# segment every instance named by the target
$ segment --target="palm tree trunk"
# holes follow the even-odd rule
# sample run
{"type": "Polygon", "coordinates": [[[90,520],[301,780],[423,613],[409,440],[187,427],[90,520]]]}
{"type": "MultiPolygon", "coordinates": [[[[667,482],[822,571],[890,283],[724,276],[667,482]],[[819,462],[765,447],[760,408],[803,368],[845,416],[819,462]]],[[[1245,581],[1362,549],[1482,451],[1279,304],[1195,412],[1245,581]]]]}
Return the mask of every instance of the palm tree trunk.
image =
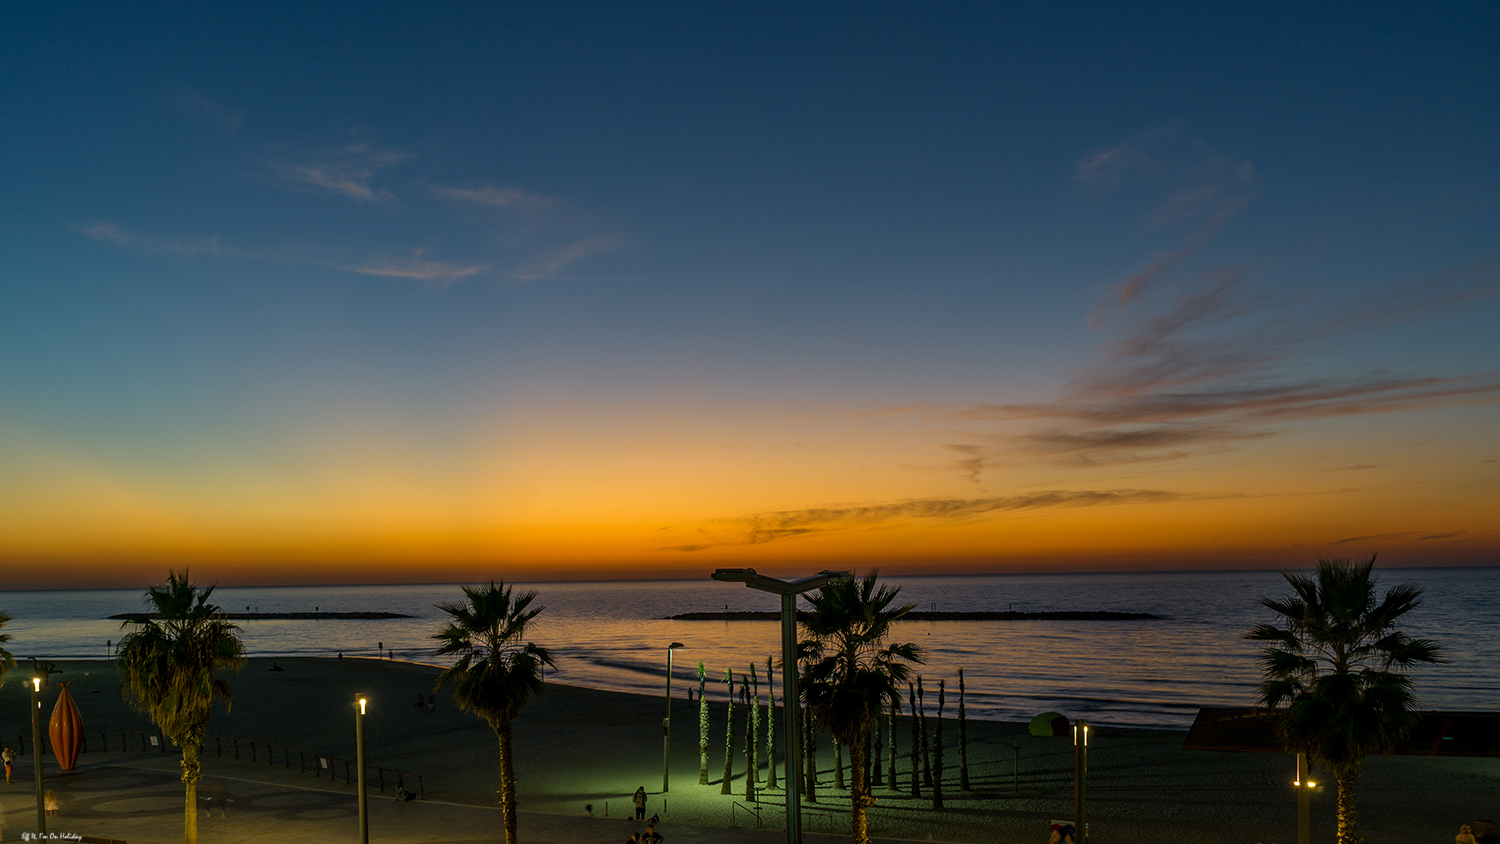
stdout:
{"type": "Polygon", "coordinates": [[[873,722],[873,755],[870,766],[872,777],[869,784],[872,789],[883,784],[883,777],[882,754],[883,749],[882,732],[884,709],[883,705],[876,710],[873,722]]]}
{"type": "Polygon", "coordinates": [[[803,721],[805,736],[805,754],[806,785],[804,791],[804,796],[807,801],[813,803],[817,802],[816,786],[817,782],[816,739],[816,731],[810,717],[804,717],[803,721]]]}
{"type": "Polygon", "coordinates": [[[918,675],[917,682],[917,715],[920,725],[921,747],[923,763],[923,783],[930,788],[932,783],[931,752],[928,727],[925,712],[925,703],[923,697],[923,689],[922,678],[918,675]]]}
{"type": "Polygon", "coordinates": [[[945,702],[945,680],[940,680],[936,718],[934,726],[934,762],[933,809],[940,809],[944,808],[942,788],[943,766],[943,723],[942,719],[945,702]]]}
{"type": "Polygon", "coordinates": [[[1360,770],[1339,769],[1335,771],[1337,788],[1337,844],[1358,844],[1359,840],[1355,831],[1357,817],[1356,798],[1356,785],[1360,770]]]}
{"type": "Polygon", "coordinates": [[[835,738],[835,750],[834,787],[839,790],[843,790],[846,786],[844,770],[844,763],[843,744],[835,738]]]}
{"type": "Polygon", "coordinates": [[[773,667],[772,657],[767,657],[767,674],[768,696],[766,706],[764,726],[766,755],[768,766],[768,778],[767,787],[774,790],[778,788],[778,779],[776,767],[775,746],[775,693],[773,681],[773,667]]]}
{"type": "Polygon", "coordinates": [[[889,747],[888,756],[888,777],[889,789],[898,790],[897,771],[897,762],[898,750],[895,726],[895,716],[899,708],[899,696],[886,713],[888,743],[889,747]]]}
{"type": "Polygon", "coordinates": [[[919,723],[917,712],[917,703],[913,686],[909,682],[909,707],[911,715],[911,736],[910,757],[912,773],[911,778],[911,796],[915,798],[921,798],[920,742],[919,723]]]}
{"type": "Polygon", "coordinates": [[[515,781],[512,748],[512,729],[510,721],[498,722],[494,727],[499,742],[499,761],[501,786],[500,791],[506,844],[517,844],[517,822],[516,785],[515,781]]]}
{"type": "Polygon", "coordinates": [[[707,675],[701,661],[699,667],[699,733],[700,773],[699,784],[709,784],[708,768],[709,724],[709,710],[706,695],[706,681],[707,675]]]}
{"type": "Polygon", "coordinates": [[[734,690],[732,669],[726,669],[725,681],[728,687],[726,710],[726,730],[724,760],[724,771],[721,788],[721,794],[732,794],[731,782],[732,776],[734,741],[734,690]]]}
{"type": "Polygon", "coordinates": [[[181,743],[183,774],[181,778],[185,786],[184,823],[184,844],[198,844],[197,785],[201,778],[201,765],[199,761],[199,748],[197,744],[181,743]]]}
{"type": "Polygon", "coordinates": [[[958,671],[959,693],[957,727],[958,733],[960,784],[961,791],[967,792],[971,790],[968,769],[966,718],[964,670],[960,667],[958,671]]]}
{"type": "Polygon", "coordinates": [[[864,748],[868,735],[863,739],[858,738],[850,745],[851,771],[851,820],[852,844],[869,844],[868,824],[866,810],[870,803],[868,779],[865,774],[865,766],[866,756],[864,748]]]}
{"type": "Polygon", "coordinates": [[[755,802],[756,772],[756,756],[755,723],[758,712],[757,702],[749,699],[748,689],[746,685],[742,683],[742,703],[747,703],[746,734],[745,754],[746,758],[745,802],[755,802]]]}

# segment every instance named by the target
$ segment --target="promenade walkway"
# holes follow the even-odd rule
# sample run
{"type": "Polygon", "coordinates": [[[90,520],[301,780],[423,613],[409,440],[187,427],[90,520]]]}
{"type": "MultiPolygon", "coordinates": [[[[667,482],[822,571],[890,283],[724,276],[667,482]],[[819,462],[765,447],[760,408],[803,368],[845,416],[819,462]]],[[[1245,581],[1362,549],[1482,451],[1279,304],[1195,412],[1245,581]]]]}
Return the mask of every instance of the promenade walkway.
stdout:
{"type": "MultiPolygon", "coordinates": [[[[214,808],[212,817],[199,816],[200,840],[205,844],[261,844],[265,842],[356,842],[358,835],[356,787],[280,769],[208,757],[199,795],[223,800],[227,818],[214,808]]],[[[45,787],[57,793],[61,806],[60,816],[48,818],[48,832],[119,839],[135,844],[165,844],[182,841],[183,790],[174,753],[89,758],[71,772],[44,769],[45,787]]],[[[369,797],[371,843],[445,842],[449,844],[490,844],[504,840],[500,809],[428,800],[399,803],[373,789],[369,797]]],[[[566,816],[523,811],[519,813],[520,838],[527,844],[621,844],[645,825],[621,818],[566,816]]],[[[29,760],[19,761],[12,785],[0,784],[0,841],[23,841],[23,834],[36,832],[35,803],[29,760]]],[[[667,820],[657,826],[669,844],[777,844],[786,838],[780,830],[733,829],[677,824],[667,820]]],[[[849,840],[846,835],[804,834],[807,844],[835,844],[849,840]]]]}

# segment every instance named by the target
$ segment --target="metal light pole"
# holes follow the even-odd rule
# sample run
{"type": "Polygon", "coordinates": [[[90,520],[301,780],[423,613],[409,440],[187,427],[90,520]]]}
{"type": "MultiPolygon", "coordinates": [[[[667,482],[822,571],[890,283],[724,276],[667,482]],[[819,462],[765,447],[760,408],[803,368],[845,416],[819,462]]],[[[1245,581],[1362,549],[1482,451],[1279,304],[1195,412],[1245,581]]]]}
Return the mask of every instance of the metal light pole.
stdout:
{"type": "Polygon", "coordinates": [[[673,642],[667,648],[666,706],[666,715],[663,722],[664,729],[663,790],[664,795],[668,790],[669,782],[670,727],[671,715],[671,667],[673,650],[683,648],[683,644],[679,642],[673,642]]]}
{"type": "Polygon", "coordinates": [[[779,595],[781,599],[781,613],[783,664],[784,744],[787,832],[787,844],[801,844],[800,812],[801,730],[800,696],[798,690],[796,599],[798,595],[832,583],[850,580],[853,576],[847,571],[825,571],[809,577],[788,581],[757,574],[754,569],[719,569],[712,575],[715,580],[727,582],[742,582],[751,588],[779,595]]]}
{"type": "Polygon", "coordinates": [[[358,770],[358,798],[359,838],[360,844],[368,844],[369,840],[368,805],[367,801],[366,778],[365,734],[364,725],[367,701],[365,696],[359,695],[356,702],[356,738],[357,742],[356,759],[358,770]]]}
{"type": "Polygon", "coordinates": [[[1316,783],[1310,780],[1310,770],[1306,754],[1300,751],[1296,756],[1297,773],[1294,785],[1297,789],[1298,815],[1298,844],[1310,844],[1310,794],[1316,783]]]}
{"type": "Polygon", "coordinates": [[[1087,844],[1086,808],[1086,790],[1088,725],[1086,719],[1077,719],[1074,728],[1075,752],[1075,819],[1078,844],[1087,844]]]}
{"type": "Polygon", "coordinates": [[[43,783],[43,754],[41,724],[41,708],[40,689],[43,679],[38,675],[32,678],[32,695],[33,754],[34,759],[37,823],[39,835],[46,837],[46,814],[43,783]]]}

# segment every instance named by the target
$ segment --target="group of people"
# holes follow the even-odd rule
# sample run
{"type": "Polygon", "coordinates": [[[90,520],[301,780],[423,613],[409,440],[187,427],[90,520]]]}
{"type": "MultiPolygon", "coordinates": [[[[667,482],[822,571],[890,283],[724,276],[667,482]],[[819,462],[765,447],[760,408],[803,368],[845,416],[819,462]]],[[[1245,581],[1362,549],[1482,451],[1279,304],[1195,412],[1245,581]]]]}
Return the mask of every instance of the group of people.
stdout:
{"type": "MultiPolygon", "coordinates": [[[[653,815],[647,822],[645,832],[639,832],[634,834],[627,840],[627,844],[662,844],[664,837],[655,830],[655,825],[660,819],[658,815],[653,815]]],[[[632,800],[635,810],[634,820],[646,820],[645,816],[647,795],[643,785],[633,795],[632,800]]]]}

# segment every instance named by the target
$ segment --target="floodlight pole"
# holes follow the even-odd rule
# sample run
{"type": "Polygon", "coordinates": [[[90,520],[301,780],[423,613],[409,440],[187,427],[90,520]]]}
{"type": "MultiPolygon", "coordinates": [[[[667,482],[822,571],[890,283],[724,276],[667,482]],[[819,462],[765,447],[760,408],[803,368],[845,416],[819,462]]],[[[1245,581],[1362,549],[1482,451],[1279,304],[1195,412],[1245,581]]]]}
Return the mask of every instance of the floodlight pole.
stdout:
{"type": "Polygon", "coordinates": [[[44,839],[46,835],[46,813],[43,783],[43,753],[41,723],[41,706],[40,689],[43,679],[39,676],[32,678],[32,689],[31,693],[32,705],[33,745],[34,769],[38,834],[44,839]]]}
{"type": "Polygon", "coordinates": [[[356,752],[358,771],[358,800],[359,840],[360,844],[369,844],[369,825],[366,783],[366,747],[364,726],[367,700],[365,696],[359,695],[356,701],[356,733],[357,745],[356,752]]]}
{"type": "Polygon", "coordinates": [[[779,595],[781,599],[781,615],[783,662],[784,755],[786,794],[787,844],[801,844],[800,809],[801,731],[801,715],[797,661],[796,596],[832,583],[851,579],[852,574],[842,571],[825,571],[810,577],[789,581],[757,574],[754,569],[720,569],[713,574],[713,579],[728,582],[743,582],[751,588],[779,595]]]}
{"type": "Polygon", "coordinates": [[[663,794],[668,793],[669,779],[670,729],[671,713],[671,670],[673,650],[685,647],[681,642],[673,642],[667,648],[666,706],[666,714],[663,721],[664,733],[663,778],[663,794]]]}

